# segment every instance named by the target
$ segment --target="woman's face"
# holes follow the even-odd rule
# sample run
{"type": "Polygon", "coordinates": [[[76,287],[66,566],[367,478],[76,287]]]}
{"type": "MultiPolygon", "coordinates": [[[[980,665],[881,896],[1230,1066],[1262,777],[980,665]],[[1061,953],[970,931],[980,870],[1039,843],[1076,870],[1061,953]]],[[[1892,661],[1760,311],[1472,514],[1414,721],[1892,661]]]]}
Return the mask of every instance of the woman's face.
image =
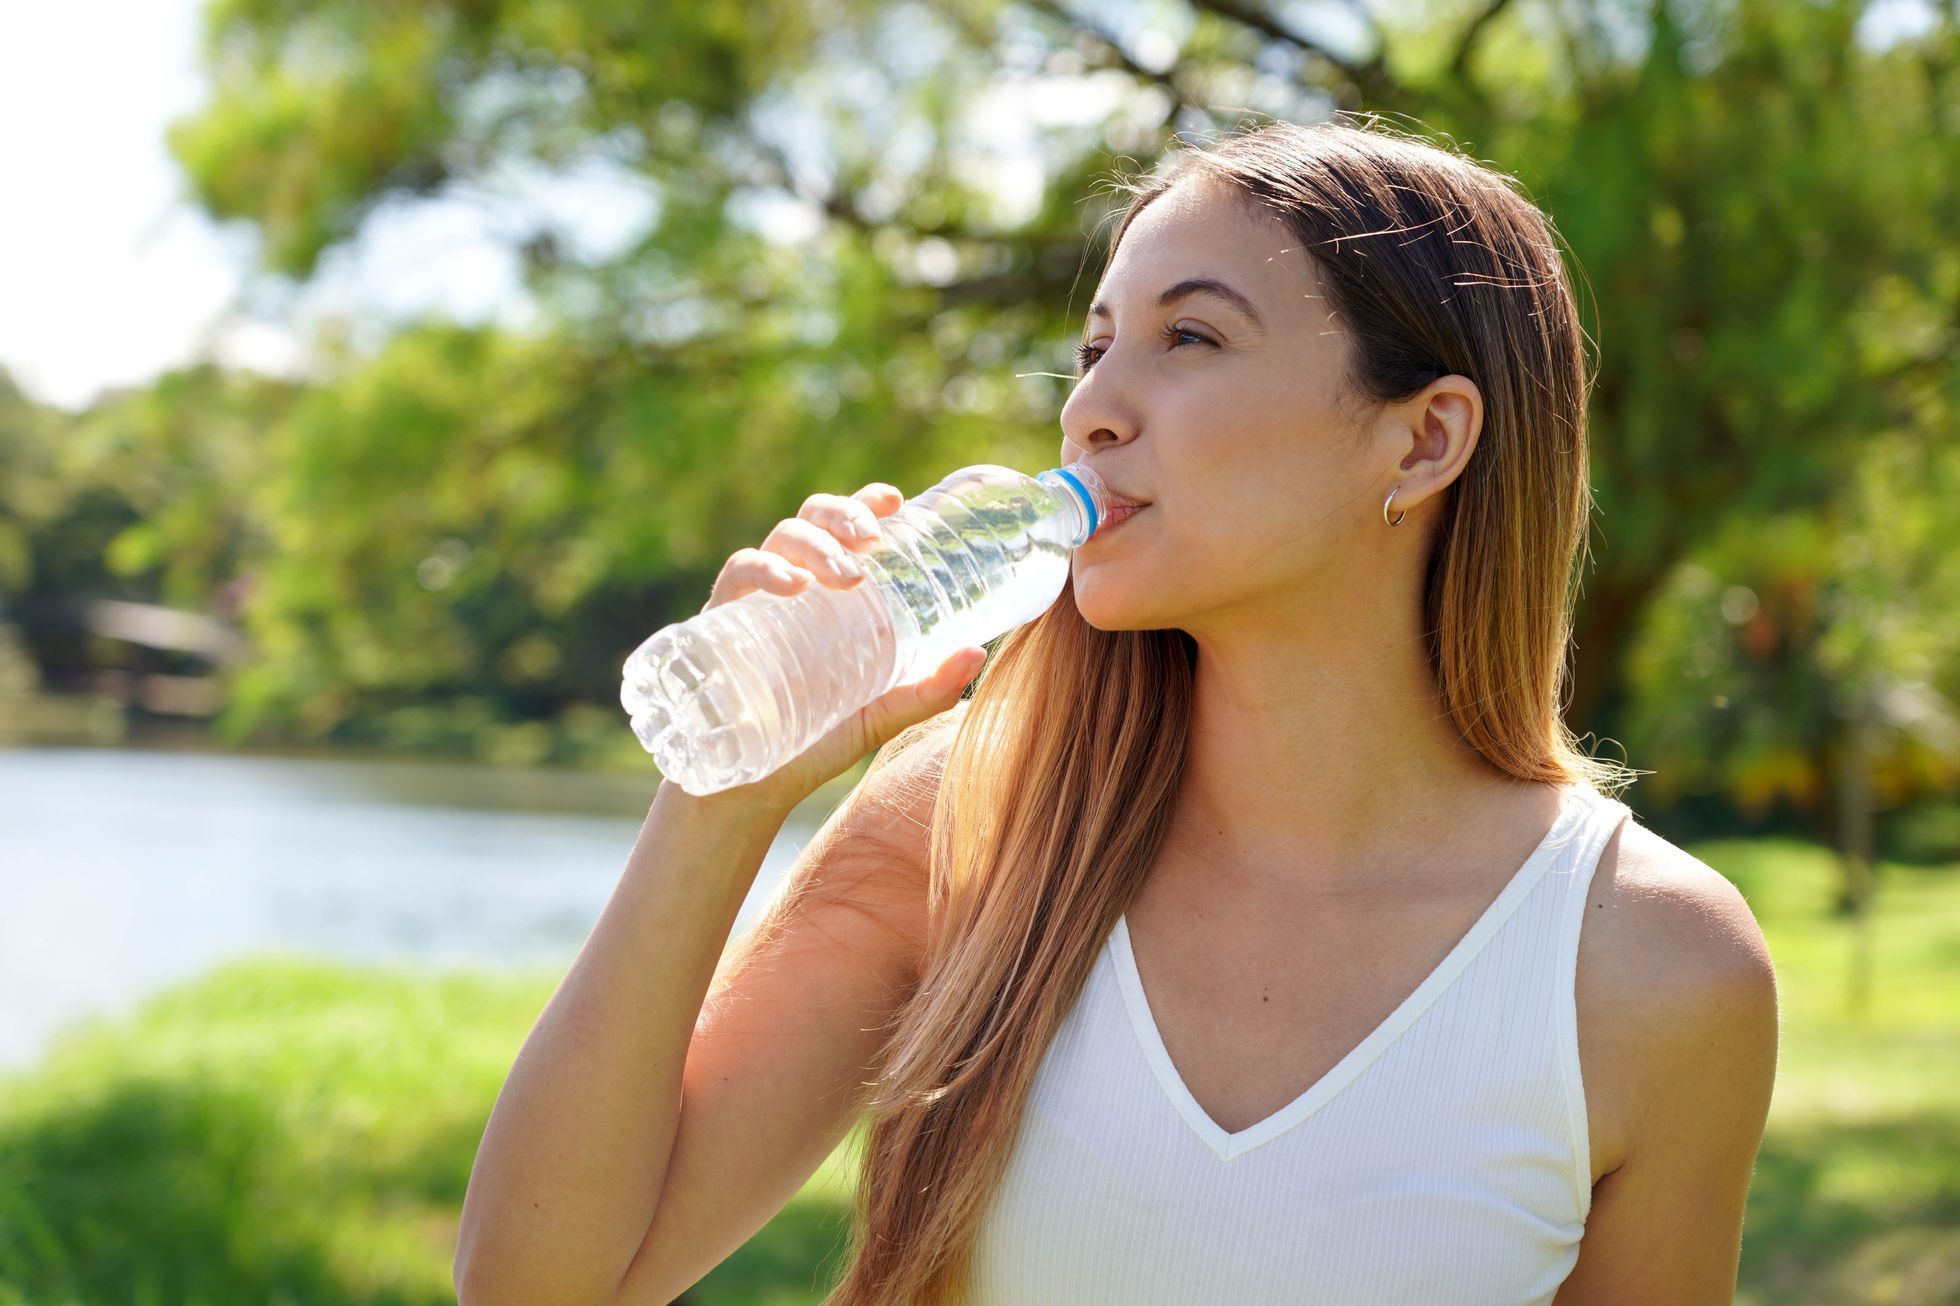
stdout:
{"type": "Polygon", "coordinates": [[[1185,179],[1146,206],[1124,234],[1099,286],[1081,339],[1090,357],[1062,411],[1063,465],[1086,459],[1113,490],[1150,506],[1074,551],[1072,569],[1075,602],[1086,620],[1101,629],[1183,628],[1196,634],[1252,624],[1281,626],[1312,614],[1379,559],[1380,538],[1366,529],[1387,490],[1394,451],[1361,435],[1340,399],[1348,342],[1319,289],[1313,262],[1281,220],[1246,206],[1229,184],[1204,176],[1185,179]],[[1193,288],[1196,280],[1219,282],[1222,289],[1193,288]]]}

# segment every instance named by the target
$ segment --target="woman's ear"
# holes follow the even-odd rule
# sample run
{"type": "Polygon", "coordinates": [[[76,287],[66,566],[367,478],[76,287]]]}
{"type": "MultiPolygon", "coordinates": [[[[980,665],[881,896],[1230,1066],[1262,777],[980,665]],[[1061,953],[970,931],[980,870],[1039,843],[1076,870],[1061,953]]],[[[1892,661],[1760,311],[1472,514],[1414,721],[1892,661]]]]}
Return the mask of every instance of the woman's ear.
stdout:
{"type": "Polygon", "coordinates": [[[1480,439],[1483,417],[1483,399],[1475,382],[1457,373],[1434,379],[1413,397],[1389,407],[1384,416],[1399,444],[1406,440],[1406,451],[1396,467],[1397,509],[1412,507],[1440,493],[1460,475],[1480,439]]]}

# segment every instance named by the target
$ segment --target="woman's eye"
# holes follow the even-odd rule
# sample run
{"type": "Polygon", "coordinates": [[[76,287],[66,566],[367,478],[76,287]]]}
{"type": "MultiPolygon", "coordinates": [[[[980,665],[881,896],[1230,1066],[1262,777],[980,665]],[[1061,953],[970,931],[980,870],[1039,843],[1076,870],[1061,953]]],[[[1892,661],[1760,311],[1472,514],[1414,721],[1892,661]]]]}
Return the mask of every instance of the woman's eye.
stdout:
{"type": "MultiPolygon", "coordinates": [[[[1194,331],[1167,325],[1159,334],[1174,347],[1188,340],[1196,343],[1210,345],[1215,343],[1194,331]]],[[[1075,352],[1078,377],[1086,373],[1101,356],[1103,351],[1088,343],[1077,345],[1075,352]]]]}
{"type": "Polygon", "coordinates": [[[1183,337],[1190,337],[1193,341],[1203,344],[1209,344],[1213,343],[1203,336],[1191,330],[1167,325],[1159,334],[1174,346],[1182,342],[1183,337]]]}

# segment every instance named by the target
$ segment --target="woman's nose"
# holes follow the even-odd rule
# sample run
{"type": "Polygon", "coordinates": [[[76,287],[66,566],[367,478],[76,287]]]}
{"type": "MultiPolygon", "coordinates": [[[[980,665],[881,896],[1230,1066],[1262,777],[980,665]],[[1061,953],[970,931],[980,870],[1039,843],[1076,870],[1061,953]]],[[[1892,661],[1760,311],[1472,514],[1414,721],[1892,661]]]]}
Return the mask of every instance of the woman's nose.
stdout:
{"type": "Polygon", "coordinates": [[[1064,445],[1074,444],[1085,454],[1125,442],[1134,437],[1137,422],[1129,403],[1122,398],[1123,387],[1113,383],[1115,379],[1103,373],[1109,362],[1106,358],[1076,383],[1064,404],[1061,415],[1064,445]]]}

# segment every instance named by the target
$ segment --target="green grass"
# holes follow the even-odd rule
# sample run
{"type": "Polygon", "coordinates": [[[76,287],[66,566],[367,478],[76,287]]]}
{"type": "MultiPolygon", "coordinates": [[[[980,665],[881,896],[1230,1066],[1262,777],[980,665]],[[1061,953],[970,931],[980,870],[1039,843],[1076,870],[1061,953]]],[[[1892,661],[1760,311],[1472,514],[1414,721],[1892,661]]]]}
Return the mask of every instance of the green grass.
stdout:
{"type": "MultiPolygon", "coordinates": [[[[453,1301],[449,1267],[462,1195],[484,1121],[518,1047],[558,976],[489,978],[270,960],[228,966],[157,998],[129,1021],[75,1029],[32,1071],[0,1085],[0,1305],[240,1303],[413,1306],[453,1301]]],[[[1739,883],[1763,924],[1778,966],[1785,1019],[1777,1091],[1746,1218],[1741,1306],[1852,1306],[1960,1301],[1960,921],[1960,873],[1886,865],[1875,926],[1874,1005],[1860,1018],[1845,1009],[1851,930],[1823,913],[1831,872],[1827,854],[1800,843],[1701,844],[1690,849],[1739,883]]],[[[694,1305],[816,1302],[842,1251],[855,1135],[766,1229],[687,1294],[694,1305]]]]}
{"type": "Polygon", "coordinates": [[[1710,843],[1691,850],[1739,884],[1762,925],[1777,967],[1783,1024],[1776,1091],[1745,1218],[1739,1306],[1948,1303],[1960,1301],[1960,869],[1884,864],[1871,932],[1871,1002],[1862,1014],[1850,1008],[1853,928],[1824,914],[1833,865],[1823,849],[1796,843],[1710,843]]]}

